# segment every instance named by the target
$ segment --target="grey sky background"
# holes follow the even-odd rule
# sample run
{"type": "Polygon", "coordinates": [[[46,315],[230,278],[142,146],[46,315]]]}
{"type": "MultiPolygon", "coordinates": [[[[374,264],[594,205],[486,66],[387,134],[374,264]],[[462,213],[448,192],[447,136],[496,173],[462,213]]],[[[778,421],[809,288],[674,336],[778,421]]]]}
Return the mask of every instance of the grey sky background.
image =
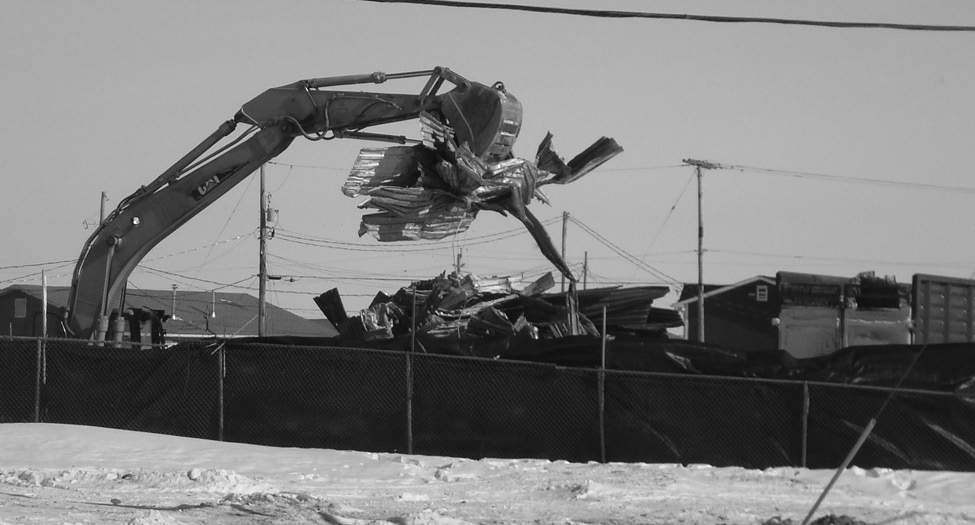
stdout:
{"type": "MultiPolygon", "coordinates": [[[[748,169],[707,171],[704,176],[705,282],[730,283],[783,270],[846,276],[869,270],[907,282],[915,272],[970,278],[975,272],[975,180],[974,34],[619,19],[332,0],[283,2],[6,1],[0,21],[0,105],[6,228],[0,264],[0,285],[39,284],[43,267],[52,285],[65,285],[99,211],[100,193],[107,192],[110,207],[163,171],[262,90],[305,78],[426,69],[441,65],[486,85],[500,80],[524,105],[524,125],[514,153],[529,159],[548,130],[562,156],[570,158],[604,134],[616,138],[625,152],[570,186],[546,187],[552,207],[536,201],[531,207],[559,243],[563,210],[580,222],[568,227],[567,258],[578,275],[588,252],[590,285],[696,283],[697,212],[694,173],[681,159],[703,159],[748,169]],[[625,261],[617,250],[643,260],[643,266],[625,261]]],[[[320,317],[311,297],[337,286],[350,310],[365,307],[372,296],[450,270],[460,249],[466,270],[479,275],[540,275],[552,269],[515,218],[482,212],[468,233],[438,244],[384,243],[356,235],[361,211],[339,191],[359,149],[379,144],[353,141],[310,142],[300,138],[267,169],[267,187],[280,214],[277,237],[269,242],[270,272],[285,279],[270,283],[270,301],[308,317],[320,317]]],[[[193,290],[257,291],[258,179],[255,175],[153,250],[130,280],[130,287],[193,290]]],[[[523,4],[596,9],[898,23],[975,25],[975,4],[965,1],[676,2],[631,0],[543,2],[524,0],[523,4]]],[[[415,93],[423,81],[398,81],[360,89],[415,93]]],[[[419,124],[410,121],[394,129],[416,137],[419,124]]]]}

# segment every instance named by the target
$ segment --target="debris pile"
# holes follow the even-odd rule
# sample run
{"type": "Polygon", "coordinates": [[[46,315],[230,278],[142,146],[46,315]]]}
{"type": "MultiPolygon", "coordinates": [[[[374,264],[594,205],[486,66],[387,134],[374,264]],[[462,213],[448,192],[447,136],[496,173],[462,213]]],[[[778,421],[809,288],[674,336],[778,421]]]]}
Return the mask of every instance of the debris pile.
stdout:
{"type": "Polygon", "coordinates": [[[601,338],[603,324],[615,330],[644,331],[663,331],[667,328],[680,325],[679,317],[664,315],[658,323],[651,320],[664,310],[652,308],[652,301],[668,293],[666,287],[652,286],[629,288],[616,287],[545,294],[555,283],[551,272],[532,282],[509,277],[481,278],[471,274],[443,273],[433,279],[415,282],[391,295],[379,293],[370,306],[351,317],[346,315],[338,289],[332,289],[315,298],[316,303],[328,319],[340,332],[339,338],[346,344],[363,343],[372,347],[407,348],[414,344],[417,351],[484,357],[512,357],[534,342],[562,340],[576,336],[590,341],[601,338]]]}

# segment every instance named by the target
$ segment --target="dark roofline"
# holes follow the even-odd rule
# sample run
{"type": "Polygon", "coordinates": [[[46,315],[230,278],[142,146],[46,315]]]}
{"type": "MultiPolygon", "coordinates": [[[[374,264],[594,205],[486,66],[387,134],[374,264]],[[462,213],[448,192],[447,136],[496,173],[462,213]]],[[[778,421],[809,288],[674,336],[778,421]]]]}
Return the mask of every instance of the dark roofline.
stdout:
{"type": "MultiPolygon", "coordinates": [[[[43,287],[40,285],[34,285],[16,284],[0,290],[0,297],[11,292],[19,291],[35,298],[39,300],[43,300],[43,287]]],[[[70,287],[66,286],[47,286],[49,298],[53,294],[70,293],[70,287]]],[[[63,304],[55,306],[64,306],[63,304]]]]}
{"type": "MultiPolygon", "coordinates": [[[[177,305],[176,312],[177,318],[166,322],[171,334],[205,332],[211,301],[215,306],[220,325],[227,319],[226,309],[247,310],[247,316],[257,311],[259,298],[245,292],[225,292],[201,290],[180,290],[176,289],[177,305]]],[[[303,317],[277,305],[267,302],[267,314],[275,332],[281,333],[296,332],[306,333],[305,324],[309,328],[316,326],[321,328],[325,335],[338,334],[329,323],[303,317]]],[[[126,298],[127,308],[139,307],[163,310],[171,315],[173,290],[129,289],[126,298]]],[[[70,290],[69,286],[48,286],[48,307],[56,309],[66,307],[70,290]]],[[[0,290],[0,297],[17,292],[27,295],[38,301],[43,300],[43,286],[18,284],[0,290]]],[[[243,335],[251,336],[256,334],[256,323],[249,322],[246,317],[238,319],[239,323],[233,325],[235,329],[244,329],[243,335]]],[[[230,334],[216,334],[221,336],[230,334]]]]}
{"type": "MultiPolygon", "coordinates": [[[[729,285],[704,285],[704,298],[722,294],[741,287],[758,282],[763,282],[774,286],[776,282],[775,278],[767,276],[760,275],[729,285]]],[[[698,288],[697,284],[685,284],[680,297],[678,301],[674,303],[675,307],[697,302],[698,298],[697,292],[698,288]]]]}
{"type": "MultiPolygon", "coordinates": [[[[247,298],[257,300],[254,295],[244,292],[224,292],[205,290],[180,290],[175,291],[177,300],[192,300],[199,302],[197,296],[205,296],[207,303],[213,298],[229,301],[235,298],[247,298]]],[[[165,305],[170,305],[174,290],[138,289],[128,289],[126,292],[127,296],[151,299],[166,299],[165,305]]],[[[15,291],[20,291],[37,299],[42,299],[44,288],[40,285],[32,285],[16,284],[0,290],[0,296],[15,291]]],[[[47,286],[49,298],[55,294],[70,293],[70,286],[47,286]]],[[[268,306],[275,306],[269,302],[268,306]]],[[[63,304],[55,306],[66,306],[63,304]]]]}

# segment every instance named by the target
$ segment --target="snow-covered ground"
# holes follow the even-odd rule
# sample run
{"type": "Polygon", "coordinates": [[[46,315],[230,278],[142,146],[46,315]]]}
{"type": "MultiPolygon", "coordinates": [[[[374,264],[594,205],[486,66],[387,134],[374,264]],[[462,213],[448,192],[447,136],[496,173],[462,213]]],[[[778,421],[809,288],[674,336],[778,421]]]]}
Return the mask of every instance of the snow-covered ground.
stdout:
{"type": "MultiPolygon", "coordinates": [[[[133,525],[326,523],[349,525],[376,523],[452,525],[465,523],[506,524],[584,523],[641,524],[722,524],[801,523],[834,472],[783,467],[765,470],[660,464],[585,464],[529,459],[465,459],[313,449],[275,448],[80,426],[28,424],[0,424],[0,524],[129,524],[133,525]]],[[[843,474],[814,517],[819,523],[860,522],[897,525],[975,523],[975,473],[874,470],[850,469],[843,474]]]]}

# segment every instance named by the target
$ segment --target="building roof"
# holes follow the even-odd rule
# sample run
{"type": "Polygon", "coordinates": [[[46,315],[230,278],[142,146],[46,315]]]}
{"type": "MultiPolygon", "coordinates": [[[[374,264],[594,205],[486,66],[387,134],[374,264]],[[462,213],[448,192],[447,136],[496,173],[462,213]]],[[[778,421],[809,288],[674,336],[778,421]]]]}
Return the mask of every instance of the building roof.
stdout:
{"type": "MultiPolygon", "coordinates": [[[[257,318],[259,299],[247,293],[238,293],[180,290],[151,290],[131,289],[126,292],[126,309],[133,308],[161,310],[172,316],[174,293],[175,297],[175,316],[163,324],[169,336],[206,336],[233,337],[256,336],[258,331],[257,318]]],[[[266,305],[267,321],[267,335],[283,335],[327,337],[337,335],[337,331],[324,319],[307,319],[269,303],[266,305]]],[[[70,288],[65,286],[48,286],[48,307],[62,308],[67,305],[70,288]]],[[[37,285],[13,285],[0,291],[0,298],[10,293],[21,292],[42,301],[42,287],[37,285]]]]}
{"type": "MultiPolygon", "coordinates": [[[[758,283],[764,284],[775,285],[777,281],[771,277],[759,275],[733,284],[727,285],[704,284],[704,298],[722,294],[741,287],[758,283]]],[[[685,305],[698,301],[698,284],[685,284],[682,290],[678,301],[674,305],[675,307],[685,305]]]]}

